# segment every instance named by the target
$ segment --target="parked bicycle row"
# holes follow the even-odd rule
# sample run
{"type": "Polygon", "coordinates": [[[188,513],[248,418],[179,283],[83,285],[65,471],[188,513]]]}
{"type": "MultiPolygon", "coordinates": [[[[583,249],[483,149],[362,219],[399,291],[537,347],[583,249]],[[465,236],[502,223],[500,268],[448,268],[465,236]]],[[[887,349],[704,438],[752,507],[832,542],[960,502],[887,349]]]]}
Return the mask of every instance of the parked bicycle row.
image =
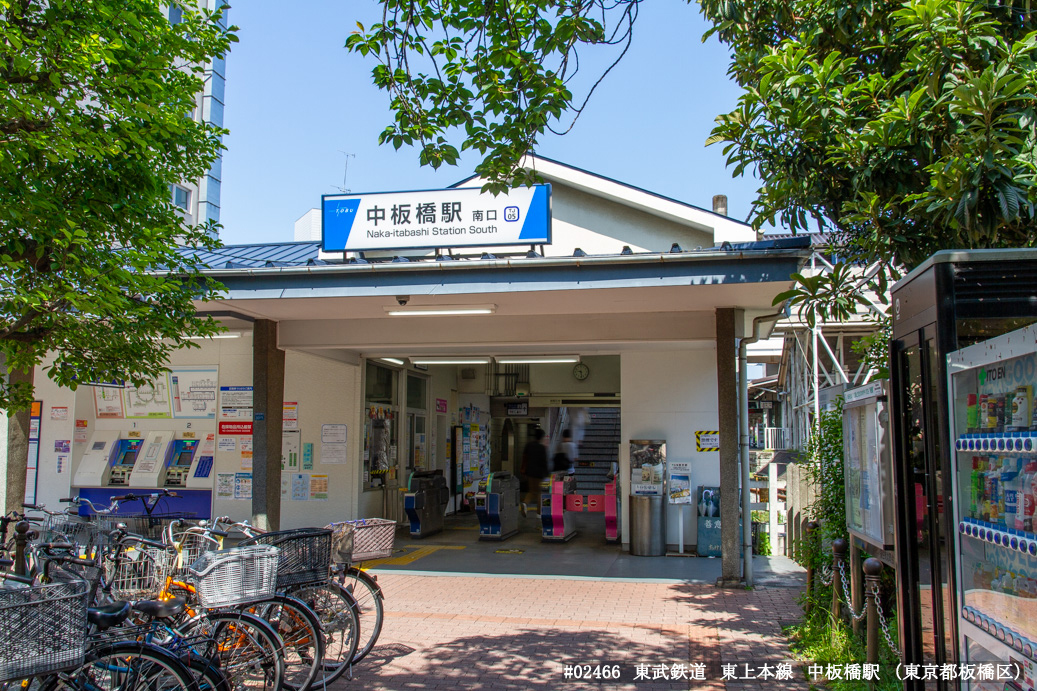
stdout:
{"type": "Polygon", "coordinates": [[[100,507],[74,497],[63,512],[27,505],[27,513],[0,517],[0,586],[0,686],[47,689],[59,686],[82,690],[148,688],[226,691],[243,689],[304,691],[324,686],[344,676],[375,647],[383,620],[383,596],[374,578],[360,568],[360,561],[392,554],[395,522],[378,519],[339,522],[326,527],[270,532],[224,517],[208,521],[167,520],[156,539],[128,531],[122,522],[110,527],[121,502],[176,495],[164,490],[144,498],[132,494],[114,498],[110,507],[100,507]],[[233,548],[223,545],[231,534],[243,538],[233,548]],[[80,506],[90,509],[93,521],[78,516],[80,506]]]}

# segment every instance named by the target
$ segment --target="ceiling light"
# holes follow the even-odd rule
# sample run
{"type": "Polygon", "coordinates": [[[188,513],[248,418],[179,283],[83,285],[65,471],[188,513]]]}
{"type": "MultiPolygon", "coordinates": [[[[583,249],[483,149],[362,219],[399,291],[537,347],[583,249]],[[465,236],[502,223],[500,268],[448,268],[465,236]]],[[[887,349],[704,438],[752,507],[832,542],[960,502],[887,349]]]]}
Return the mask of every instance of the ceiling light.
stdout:
{"type": "Polygon", "coordinates": [[[209,336],[191,336],[185,337],[185,340],[199,340],[222,339],[232,339],[241,337],[241,332],[235,331],[220,333],[209,336]]]}
{"type": "Polygon", "coordinates": [[[378,359],[381,361],[396,365],[401,366],[405,364],[403,360],[396,358],[383,357],[378,359]]]}
{"type": "Polygon", "coordinates": [[[391,316],[446,316],[469,315],[482,315],[493,314],[496,310],[496,304],[485,304],[481,305],[449,305],[401,306],[385,307],[385,312],[391,316]]]}
{"type": "Polygon", "coordinates": [[[412,364],[425,365],[454,365],[477,364],[489,364],[490,358],[486,357],[469,357],[459,356],[457,357],[425,357],[411,358],[412,364]]]}
{"type": "Polygon", "coordinates": [[[541,356],[503,356],[495,358],[497,363],[502,364],[549,364],[576,363],[580,361],[580,356],[576,355],[545,355],[541,356]]]}

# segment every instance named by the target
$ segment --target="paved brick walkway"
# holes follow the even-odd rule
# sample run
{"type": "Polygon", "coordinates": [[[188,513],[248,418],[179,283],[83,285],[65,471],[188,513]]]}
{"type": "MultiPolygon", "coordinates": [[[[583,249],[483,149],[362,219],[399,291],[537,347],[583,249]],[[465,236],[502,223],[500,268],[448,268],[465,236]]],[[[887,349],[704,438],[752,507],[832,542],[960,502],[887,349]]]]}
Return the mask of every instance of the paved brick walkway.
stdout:
{"type": "Polygon", "coordinates": [[[557,688],[662,689],[809,689],[799,665],[794,663],[794,680],[721,681],[722,665],[737,664],[742,677],[745,663],[755,670],[791,661],[781,627],[799,619],[798,588],[761,588],[754,591],[719,589],[703,584],[501,577],[435,576],[382,572],[377,575],[386,597],[386,620],[377,648],[355,669],[353,682],[341,682],[337,691],[350,687],[370,689],[553,689],[557,688]],[[624,664],[624,683],[589,684],[563,679],[564,663],[607,663],[624,664]],[[704,663],[706,681],[632,681],[636,664],[648,665],[650,678],[660,665],[704,663]]]}

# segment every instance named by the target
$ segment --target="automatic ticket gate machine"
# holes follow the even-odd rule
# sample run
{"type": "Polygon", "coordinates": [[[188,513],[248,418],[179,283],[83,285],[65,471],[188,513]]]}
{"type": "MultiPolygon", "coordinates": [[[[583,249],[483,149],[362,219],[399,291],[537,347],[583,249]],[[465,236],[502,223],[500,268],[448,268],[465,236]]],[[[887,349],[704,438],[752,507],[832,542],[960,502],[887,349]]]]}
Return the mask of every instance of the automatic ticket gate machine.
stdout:
{"type": "Polygon", "coordinates": [[[78,467],[74,480],[74,487],[130,487],[130,478],[145,440],[139,438],[124,438],[119,431],[99,431],[94,433],[78,467]]]}
{"type": "Polygon", "coordinates": [[[496,472],[481,480],[478,485],[478,490],[474,497],[475,509],[480,525],[480,541],[502,541],[518,533],[519,503],[520,486],[519,478],[508,472],[496,472]]]}
{"type": "Polygon", "coordinates": [[[576,476],[561,472],[551,475],[543,481],[540,512],[542,525],[542,542],[565,542],[576,536],[575,512],[567,509],[567,499],[576,494],[576,476]]]}
{"type": "Polygon", "coordinates": [[[435,470],[419,470],[412,473],[408,481],[407,491],[404,496],[404,508],[410,521],[410,536],[418,538],[425,537],[442,531],[443,527],[445,508],[449,498],[449,494],[445,478],[441,469],[435,470]]]}

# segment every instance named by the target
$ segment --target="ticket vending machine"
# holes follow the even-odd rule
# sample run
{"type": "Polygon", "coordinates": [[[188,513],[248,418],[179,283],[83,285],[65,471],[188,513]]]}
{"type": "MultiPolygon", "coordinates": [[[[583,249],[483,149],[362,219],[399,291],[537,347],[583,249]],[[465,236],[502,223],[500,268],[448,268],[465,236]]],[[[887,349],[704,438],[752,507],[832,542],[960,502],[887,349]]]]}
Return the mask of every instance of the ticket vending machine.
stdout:
{"type": "Polygon", "coordinates": [[[164,457],[173,435],[172,430],[154,430],[147,433],[145,437],[135,465],[129,478],[128,486],[135,488],[158,488],[163,486],[164,466],[164,457]]]}
{"type": "Polygon", "coordinates": [[[170,488],[177,487],[208,489],[212,486],[210,475],[213,461],[211,456],[203,457],[200,452],[200,440],[193,438],[185,438],[179,433],[169,446],[165,461],[166,473],[165,486],[170,488]]]}
{"type": "Polygon", "coordinates": [[[496,472],[479,481],[478,492],[474,495],[475,509],[480,525],[480,540],[504,540],[518,533],[519,501],[519,479],[508,472],[496,472]]]}
{"type": "Polygon", "coordinates": [[[139,438],[122,438],[120,431],[97,431],[92,437],[74,478],[74,486],[79,487],[128,487],[135,463],[144,441],[139,438]]]}
{"type": "Polygon", "coordinates": [[[551,475],[543,481],[540,512],[542,525],[542,542],[565,542],[576,536],[575,512],[567,510],[567,496],[576,493],[576,476],[560,472],[551,475]]]}

